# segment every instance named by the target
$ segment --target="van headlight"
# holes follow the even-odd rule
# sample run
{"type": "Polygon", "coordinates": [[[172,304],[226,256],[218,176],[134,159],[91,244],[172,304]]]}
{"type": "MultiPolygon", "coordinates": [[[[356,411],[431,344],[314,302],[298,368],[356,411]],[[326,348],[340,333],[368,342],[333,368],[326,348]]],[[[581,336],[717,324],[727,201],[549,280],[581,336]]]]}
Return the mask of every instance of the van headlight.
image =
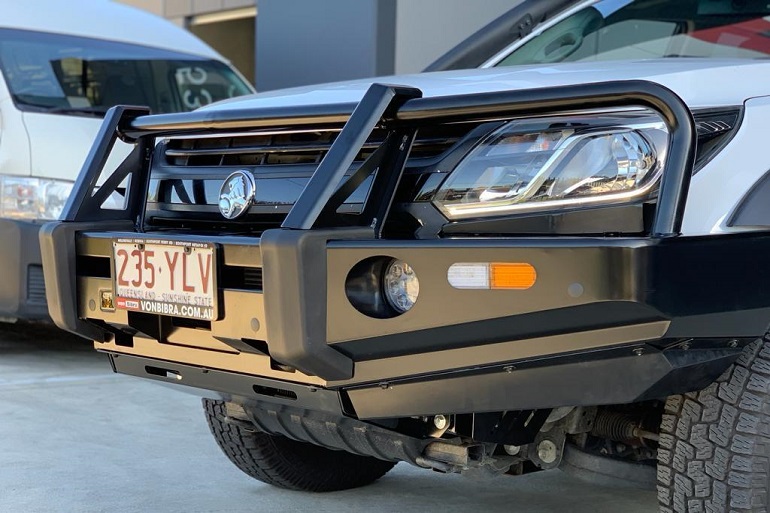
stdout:
{"type": "Polygon", "coordinates": [[[516,120],[509,122],[486,137],[469,153],[449,175],[436,194],[433,202],[450,219],[504,215],[519,212],[549,210],[629,201],[635,198],[654,195],[661,176],[664,171],[669,138],[668,127],[660,116],[650,109],[633,108],[620,111],[570,114],[516,120]]]}
{"type": "Polygon", "coordinates": [[[6,218],[32,220],[36,219],[45,220],[58,219],[73,188],[73,182],[57,180],[5,175],[0,175],[0,217],[6,218]]]}

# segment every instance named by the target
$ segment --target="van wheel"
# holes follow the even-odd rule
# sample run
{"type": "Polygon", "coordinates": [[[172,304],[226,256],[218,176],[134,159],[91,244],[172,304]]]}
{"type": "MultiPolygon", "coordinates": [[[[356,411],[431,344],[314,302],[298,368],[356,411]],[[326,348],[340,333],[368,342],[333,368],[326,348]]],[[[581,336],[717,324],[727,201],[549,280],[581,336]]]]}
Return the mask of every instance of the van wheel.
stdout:
{"type": "Polygon", "coordinates": [[[320,492],[338,491],[369,485],[387,473],[396,463],[341,451],[333,450],[307,443],[295,441],[279,435],[272,435],[256,430],[250,430],[225,422],[225,407],[222,401],[203,399],[204,410],[210,429],[219,446],[225,454],[241,471],[254,478],[271,485],[293,490],[320,492]]]}
{"type": "Polygon", "coordinates": [[[666,403],[661,425],[660,444],[658,455],[658,495],[661,512],[711,512],[715,513],[740,512],[764,512],[769,509],[770,453],[770,342],[766,339],[758,340],[746,347],[740,357],[717,381],[702,391],[670,397],[666,403]]]}

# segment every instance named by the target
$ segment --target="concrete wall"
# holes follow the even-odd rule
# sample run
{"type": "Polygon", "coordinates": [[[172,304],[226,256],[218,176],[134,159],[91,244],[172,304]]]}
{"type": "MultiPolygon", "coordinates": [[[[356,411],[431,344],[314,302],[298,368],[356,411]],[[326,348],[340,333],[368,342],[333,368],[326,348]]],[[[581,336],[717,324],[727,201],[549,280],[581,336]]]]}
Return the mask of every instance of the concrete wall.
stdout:
{"type": "Polygon", "coordinates": [[[189,28],[234,63],[261,91],[308,84],[392,74],[418,72],[463,39],[517,4],[521,0],[116,0],[156,13],[189,28]],[[197,24],[209,14],[230,12],[247,7],[253,10],[256,5],[255,37],[242,23],[236,27],[227,21],[197,24]]]}
{"type": "Polygon", "coordinates": [[[382,75],[420,72],[430,63],[463,39],[517,4],[518,0],[259,0],[257,22],[257,90],[266,90],[289,86],[382,75]]]}
{"type": "Polygon", "coordinates": [[[511,9],[521,1],[519,0],[397,0],[395,44],[395,72],[400,74],[419,72],[458,43],[497,17],[511,9]]]}
{"type": "Polygon", "coordinates": [[[396,3],[392,0],[260,0],[258,7],[256,49],[257,73],[256,86],[259,91],[299,85],[388,74],[393,72],[393,38],[396,3]]]}
{"type": "Polygon", "coordinates": [[[253,83],[255,79],[255,61],[254,57],[255,39],[255,17],[248,17],[212,23],[195,24],[188,27],[191,32],[206,42],[222,55],[227,57],[231,62],[247,79],[253,83]]]}

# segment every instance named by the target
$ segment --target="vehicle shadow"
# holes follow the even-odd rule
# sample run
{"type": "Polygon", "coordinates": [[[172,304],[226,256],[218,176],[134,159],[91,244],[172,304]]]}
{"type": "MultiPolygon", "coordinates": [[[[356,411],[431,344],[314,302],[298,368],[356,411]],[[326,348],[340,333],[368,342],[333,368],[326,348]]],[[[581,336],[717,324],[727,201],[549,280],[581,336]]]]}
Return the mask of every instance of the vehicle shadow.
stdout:
{"type": "Polygon", "coordinates": [[[93,342],[59,329],[52,324],[36,323],[0,323],[0,355],[7,355],[17,353],[31,353],[45,351],[70,352],[93,352],[93,342]]]}
{"type": "Polygon", "coordinates": [[[603,513],[640,513],[657,511],[657,502],[654,490],[645,490],[599,486],[567,475],[558,470],[521,476],[500,476],[487,479],[470,478],[457,475],[442,475],[426,470],[418,469],[403,463],[371,486],[355,490],[323,494],[311,494],[287,491],[268,486],[260,486],[257,491],[261,500],[269,500],[280,509],[284,506],[291,510],[302,511],[313,509],[314,513],[349,511],[384,511],[403,512],[437,508],[443,513],[476,511],[480,509],[486,513],[504,512],[531,513],[552,513],[556,511],[603,513]]]}

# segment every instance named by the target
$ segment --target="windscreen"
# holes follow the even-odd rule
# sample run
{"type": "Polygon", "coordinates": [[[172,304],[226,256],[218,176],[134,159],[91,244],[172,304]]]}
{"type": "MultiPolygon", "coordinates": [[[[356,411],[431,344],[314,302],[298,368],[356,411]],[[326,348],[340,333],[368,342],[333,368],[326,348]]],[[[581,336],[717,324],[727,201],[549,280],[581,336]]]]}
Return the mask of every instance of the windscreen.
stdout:
{"type": "Polygon", "coordinates": [[[188,111],[216,101],[250,93],[250,88],[231,68],[221,62],[182,53],[144,46],[71,36],[0,28],[0,67],[15,104],[22,110],[68,114],[103,115],[110,107],[120,104],[150,107],[152,113],[164,113],[188,111]]]}
{"type": "Polygon", "coordinates": [[[497,64],[498,66],[566,62],[684,57],[707,58],[766,58],[770,52],[770,2],[753,0],[600,0],[592,2],[525,42],[497,64]]]}

